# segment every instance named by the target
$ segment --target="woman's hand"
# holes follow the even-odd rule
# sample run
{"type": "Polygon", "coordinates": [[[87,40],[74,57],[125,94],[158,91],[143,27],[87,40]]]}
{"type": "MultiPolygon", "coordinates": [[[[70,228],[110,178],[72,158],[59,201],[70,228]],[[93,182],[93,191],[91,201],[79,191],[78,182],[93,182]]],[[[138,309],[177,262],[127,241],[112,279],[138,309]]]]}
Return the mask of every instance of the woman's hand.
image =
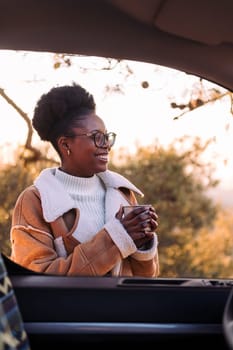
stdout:
{"type": "Polygon", "coordinates": [[[135,206],[135,209],[132,205],[132,210],[126,215],[124,215],[123,208],[122,206],[116,215],[116,216],[120,221],[129,235],[130,235],[134,242],[138,249],[139,248],[153,239],[154,233],[158,225],[158,216],[155,210],[152,206],[145,205],[147,206],[135,206]]]}

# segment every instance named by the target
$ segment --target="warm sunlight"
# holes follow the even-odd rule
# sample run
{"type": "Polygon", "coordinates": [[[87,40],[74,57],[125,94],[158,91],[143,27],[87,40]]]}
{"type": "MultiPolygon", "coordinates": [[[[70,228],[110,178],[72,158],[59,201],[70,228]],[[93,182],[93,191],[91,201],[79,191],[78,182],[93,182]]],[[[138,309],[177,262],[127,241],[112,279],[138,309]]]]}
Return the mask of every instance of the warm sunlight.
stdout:
{"type": "MultiPolygon", "coordinates": [[[[168,145],[176,138],[186,135],[199,136],[204,140],[213,139],[207,155],[211,161],[216,160],[216,176],[222,180],[220,185],[223,190],[233,190],[233,131],[232,116],[230,112],[230,102],[228,98],[223,99],[186,114],[175,120],[183,111],[179,109],[172,109],[170,104],[174,100],[178,103],[187,103],[191,93],[190,89],[197,80],[192,76],[164,67],[130,61],[126,61],[113,65],[105,59],[93,57],[79,57],[71,56],[71,65],[67,64],[59,58],[50,53],[42,53],[6,51],[1,51],[0,56],[1,73],[0,78],[0,88],[6,92],[24,112],[31,116],[36,102],[40,95],[56,85],[60,85],[74,81],[86,87],[95,97],[97,104],[97,112],[104,120],[109,131],[117,132],[117,139],[115,148],[125,147],[133,152],[136,144],[147,145],[157,142],[163,145],[168,145]],[[53,66],[57,64],[57,70],[53,66]]],[[[0,106],[1,116],[4,122],[0,131],[0,145],[4,147],[3,161],[9,160],[9,147],[13,148],[24,142],[27,131],[26,123],[8,103],[0,95],[0,106]]],[[[34,134],[34,142],[38,142],[37,136],[34,134]]]]}

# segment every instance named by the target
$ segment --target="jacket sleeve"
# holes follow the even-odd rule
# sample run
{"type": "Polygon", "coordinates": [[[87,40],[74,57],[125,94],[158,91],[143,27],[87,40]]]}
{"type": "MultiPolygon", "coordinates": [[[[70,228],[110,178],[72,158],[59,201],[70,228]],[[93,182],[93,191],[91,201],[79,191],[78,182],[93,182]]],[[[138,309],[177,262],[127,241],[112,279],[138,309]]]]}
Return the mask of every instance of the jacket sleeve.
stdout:
{"type": "MultiPolygon", "coordinates": [[[[158,253],[157,251],[153,258],[146,260],[137,260],[132,257],[134,256],[129,256],[129,262],[130,266],[129,270],[132,271],[132,276],[137,276],[149,278],[147,277],[158,277],[160,271],[159,268],[159,260],[158,253]]],[[[122,271],[122,274],[124,274],[124,271],[122,271]]]]}
{"type": "Polygon", "coordinates": [[[105,224],[105,227],[114,242],[119,249],[124,260],[122,264],[122,270],[120,275],[128,275],[146,277],[157,277],[159,273],[159,268],[158,251],[157,247],[158,245],[157,234],[155,233],[152,241],[147,249],[141,250],[137,248],[132,239],[127,233],[123,227],[118,220],[112,219],[111,221],[105,224]],[[128,268],[124,268],[128,265],[129,264],[128,268]]]}
{"type": "Polygon", "coordinates": [[[11,257],[13,261],[29,269],[39,272],[44,272],[49,274],[93,276],[104,276],[122,259],[121,254],[118,248],[114,243],[105,229],[103,229],[95,235],[91,241],[80,244],[77,240],[72,252],[66,257],[60,257],[56,252],[53,233],[50,224],[45,222],[43,218],[39,194],[31,187],[23,192],[19,197],[17,201],[13,212],[12,221],[11,237],[12,249],[11,257]]]}

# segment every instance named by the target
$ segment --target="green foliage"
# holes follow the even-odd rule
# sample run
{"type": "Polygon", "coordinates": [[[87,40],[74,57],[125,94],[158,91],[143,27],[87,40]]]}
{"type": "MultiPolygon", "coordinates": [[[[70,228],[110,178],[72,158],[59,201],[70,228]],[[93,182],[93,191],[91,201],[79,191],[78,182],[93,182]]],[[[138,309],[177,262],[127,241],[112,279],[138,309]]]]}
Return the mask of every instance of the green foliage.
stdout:
{"type": "Polygon", "coordinates": [[[9,235],[11,222],[12,210],[15,203],[16,199],[21,191],[28,185],[32,182],[32,178],[31,173],[26,170],[20,163],[16,165],[7,165],[1,169],[0,176],[0,201],[1,205],[0,214],[0,238],[1,248],[4,253],[8,255],[10,251],[9,235]]]}
{"type": "Polygon", "coordinates": [[[28,186],[32,184],[34,179],[44,167],[51,166],[51,163],[46,161],[27,163],[21,158],[20,154],[15,154],[16,160],[15,164],[10,164],[2,165],[0,173],[0,204],[1,202],[0,211],[0,240],[1,250],[4,254],[9,255],[11,250],[10,245],[10,235],[11,221],[13,208],[18,197],[21,192],[28,186]]]}

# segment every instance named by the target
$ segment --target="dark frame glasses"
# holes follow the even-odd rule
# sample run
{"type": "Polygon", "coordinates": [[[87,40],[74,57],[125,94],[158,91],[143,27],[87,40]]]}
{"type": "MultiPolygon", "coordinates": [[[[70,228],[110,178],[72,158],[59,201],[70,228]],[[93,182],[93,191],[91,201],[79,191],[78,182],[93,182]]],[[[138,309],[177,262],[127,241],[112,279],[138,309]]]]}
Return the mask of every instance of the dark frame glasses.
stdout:
{"type": "Polygon", "coordinates": [[[79,137],[84,136],[91,137],[94,141],[94,143],[97,148],[101,148],[105,146],[106,144],[110,147],[112,147],[114,145],[116,137],[116,133],[112,132],[104,133],[100,131],[92,131],[92,132],[80,134],[75,134],[68,137],[79,137]]]}

